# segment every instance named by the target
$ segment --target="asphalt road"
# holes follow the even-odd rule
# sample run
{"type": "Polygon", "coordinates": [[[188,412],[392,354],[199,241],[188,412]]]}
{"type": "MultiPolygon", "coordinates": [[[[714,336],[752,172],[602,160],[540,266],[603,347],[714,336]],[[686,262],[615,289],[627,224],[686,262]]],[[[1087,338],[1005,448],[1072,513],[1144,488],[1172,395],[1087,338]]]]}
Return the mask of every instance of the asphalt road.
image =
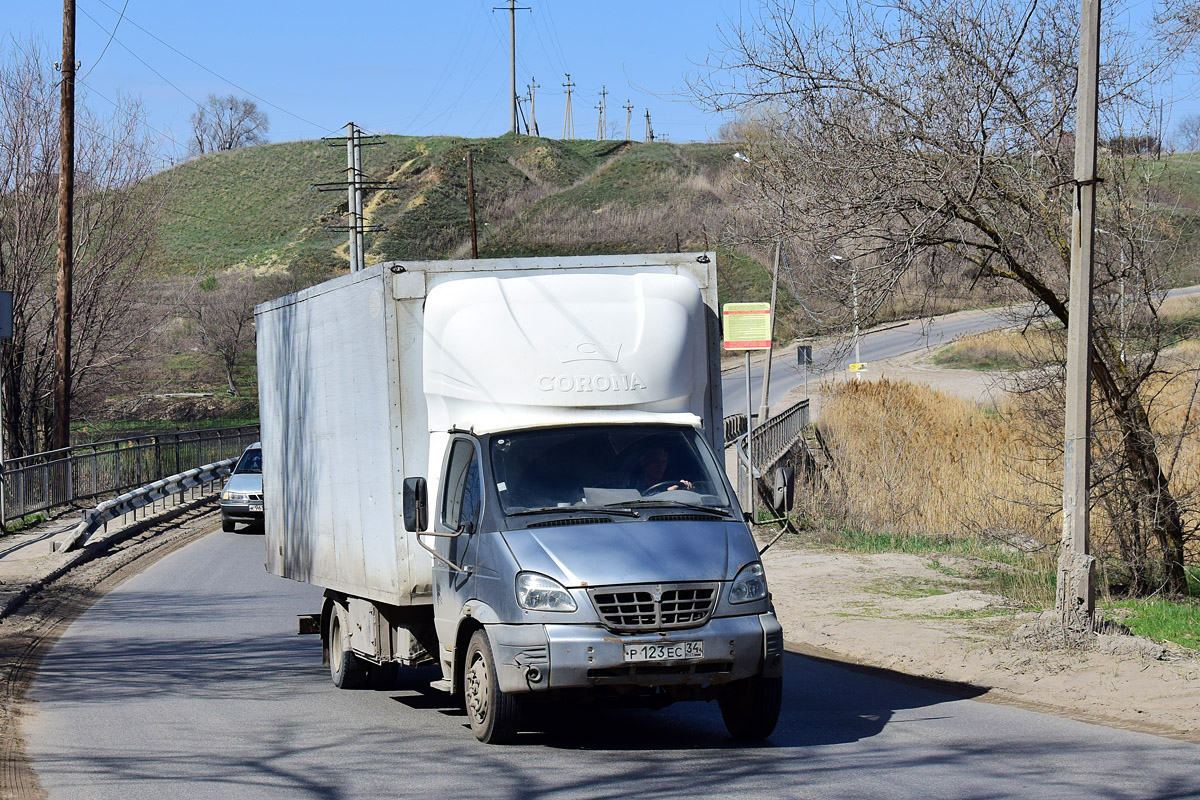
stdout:
{"type": "MultiPolygon", "coordinates": [[[[1020,310],[1029,306],[1016,306],[987,310],[971,310],[890,325],[884,325],[861,334],[859,345],[862,362],[867,363],[870,376],[870,363],[945,344],[960,336],[1015,324],[1020,310]]],[[[770,405],[778,404],[789,390],[804,383],[806,371],[809,381],[816,381],[853,363],[852,353],[842,352],[830,344],[819,345],[814,348],[812,365],[805,370],[798,365],[794,348],[776,355],[772,362],[770,389],[770,405]]],[[[724,415],[743,414],[747,411],[745,369],[742,367],[724,372],[722,382],[724,415]]],[[[751,397],[754,413],[758,414],[763,382],[763,364],[757,363],[751,367],[751,397]]],[[[1200,294],[1200,285],[1171,289],[1166,296],[1174,298],[1200,294]]]]}
{"type": "MultiPolygon", "coordinates": [[[[967,311],[883,327],[861,334],[859,343],[862,361],[868,365],[868,377],[871,363],[944,344],[959,336],[1012,324],[1012,312],[1005,309],[991,311],[967,311]]],[[[798,365],[794,348],[773,358],[770,388],[770,404],[778,404],[789,390],[804,383],[806,371],[798,365]]],[[[814,347],[813,364],[807,368],[808,380],[814,382],[853,363],[853,354],[839,351],[831,343],[814,347]]],[[[724,371],[722,382],[724,415],[746,413],[745,368],[724,371]]],[[[753,412],[758,413],[762,389],[763,365],[757,362],[751,369],[753,412]]]]}
{"type": "Polygon", "coordinates": [[[775,735],[763,746],[739,746],[728,739],[715,704],[680,704],[661,711],[565,708],[538,721],[538,728],[507,748],[479,745],[445,695],[427,689],[431,671],[408,671],[399,690],[351,692],[335,690],[321,661],[318,637],[295,635],[295,615],[317,611],[320,590],[265,574],[262,536],[215,533],[165,558],[100,600],[67,630],[42,664],[24,725],[33,766],[49,797],[66,799],[455,797],[522,798],[638,797],[1027,798],[1200,797],[1199,746],[994,705],[800,656],[788,656],[784,713],[775,735]]]}

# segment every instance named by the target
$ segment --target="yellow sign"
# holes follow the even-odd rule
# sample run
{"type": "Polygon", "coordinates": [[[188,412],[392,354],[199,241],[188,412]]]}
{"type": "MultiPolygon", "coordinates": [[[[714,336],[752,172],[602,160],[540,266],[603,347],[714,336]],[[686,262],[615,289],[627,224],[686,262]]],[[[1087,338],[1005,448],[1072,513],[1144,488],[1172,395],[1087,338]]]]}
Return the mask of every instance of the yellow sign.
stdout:
{"type": "Polygon", "coordinates": [[[867,371],[868,365],[867,363],[853,363],[849,365],[849,371],[856,372],[860,372],[867,371]]]}
{"type": "Polygon", "coordinates": [[[722,308],[725,350],[752,350],[769,349],[771,345],[771,312],[769,303],[725,303],[722,308]]]}

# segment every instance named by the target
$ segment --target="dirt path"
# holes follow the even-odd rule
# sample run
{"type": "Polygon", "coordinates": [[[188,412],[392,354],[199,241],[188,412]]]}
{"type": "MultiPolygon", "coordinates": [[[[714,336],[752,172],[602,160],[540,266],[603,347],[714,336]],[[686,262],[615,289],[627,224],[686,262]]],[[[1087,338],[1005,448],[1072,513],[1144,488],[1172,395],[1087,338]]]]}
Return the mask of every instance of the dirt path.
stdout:
{"type": "Polygon", "coordinates": [[[1200,653],[1130,635],[1099,635],[1089,647],[1068,647],[1046,634],[1036,615],[1016,613],[1002,598],[972,589],[966,581],[945,574],[955,559],[939,555],[937,570],[928,558],[899,554],[864,555],[820,552],[789,544],[785,538],[763,556],[770,587],[790,648],[932,679],[963,683],[990,689],[983,699],[1200,743],[1200,653]]]}

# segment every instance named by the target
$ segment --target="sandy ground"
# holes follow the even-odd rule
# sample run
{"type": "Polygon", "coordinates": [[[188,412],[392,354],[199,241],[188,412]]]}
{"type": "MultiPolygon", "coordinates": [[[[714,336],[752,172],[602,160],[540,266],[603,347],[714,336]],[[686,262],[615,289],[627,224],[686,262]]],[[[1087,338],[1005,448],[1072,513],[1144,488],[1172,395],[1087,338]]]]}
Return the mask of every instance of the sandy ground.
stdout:
{"type": "MultiPolygon", "coordinates": [[[[899,554],[865,555],[814,551],[789,542],[787,536],[763,555],[771,590],[791,648],[932,679],[963,683],[990,690],[981,699],[1013,704],[1083,720],[1200,742],[1200,653],[1130,635],[1100,634],[1087,644],[1070,645],[1053,632],[1053,615],[1018,613],[1001,598],[970,589],[966,581],[947,576],[945,566],[954,559],[938,556],[942,570],[934,570],[929,558],[899,554]]],[[[1003,393],[997,376],[971,371],[933,367],[927,350],[877,365],[872,378],[885,377],[925,383],[946,392],[988,405],[1003,393]]],[[[810,393],[819,412],[820,386],[810,384],[810,393]]],[[[804,396],[801,390],[789,393],[786,404],[804,396]]],[[[956,572],[971,573],[965,563],[956,572]]]]}

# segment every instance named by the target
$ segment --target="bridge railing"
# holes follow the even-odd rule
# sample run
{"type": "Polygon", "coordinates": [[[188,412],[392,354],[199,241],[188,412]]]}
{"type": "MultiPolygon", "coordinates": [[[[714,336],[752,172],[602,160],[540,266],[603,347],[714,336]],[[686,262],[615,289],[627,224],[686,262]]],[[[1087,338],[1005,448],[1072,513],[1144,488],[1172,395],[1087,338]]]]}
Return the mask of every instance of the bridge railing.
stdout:
{"type": "Polygon", "coordinates": [[[750,507],[750,494],[753,482],[772,472],[776,466],[802,437],[809,420],[809,399],[803,399],[757,426],[748,438],[745,432],[730,443],[736,446],[737,460],[737,488],[740,502],[747,511],[750,507]],[[747,451],[747,437],[750,444],[753,460],[753,469],[747,451]]]}
{"type": "Polygon", "coordinates": [[[235,457],[259,437],[259,426],[242,426],[138,436],[78,446],[16,458],[5,462],[0,485],[4,489],[0,499],[0,519],[6,522],[33,513],[146,485],[193,468],[235,457]]]}

